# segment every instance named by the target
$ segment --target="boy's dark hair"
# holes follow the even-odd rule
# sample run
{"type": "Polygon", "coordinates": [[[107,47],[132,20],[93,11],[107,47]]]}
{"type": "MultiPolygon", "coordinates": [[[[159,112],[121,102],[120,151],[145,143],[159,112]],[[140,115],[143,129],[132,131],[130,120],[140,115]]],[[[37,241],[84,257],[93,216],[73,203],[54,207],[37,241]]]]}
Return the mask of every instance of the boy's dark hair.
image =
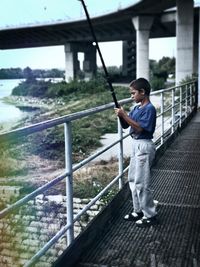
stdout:
{"type": "Polygon", "coordinates": [[[144,78],[139,78],[137,79],[132,81],[129,86],[130,87],[134,88],[136,90],[141,91],[141,89],[144,89],[145,93],[145,94],[149,96],[150,95],[151,87],[149,82],[144,78]]]}

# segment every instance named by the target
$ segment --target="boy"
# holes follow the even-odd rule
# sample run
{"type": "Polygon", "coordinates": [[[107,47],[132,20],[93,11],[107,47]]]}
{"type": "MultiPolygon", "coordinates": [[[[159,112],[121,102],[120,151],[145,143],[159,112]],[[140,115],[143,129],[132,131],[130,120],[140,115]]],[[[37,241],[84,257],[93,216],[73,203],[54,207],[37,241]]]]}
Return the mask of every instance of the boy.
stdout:
{"type": "Polygon", "coordinates": [[[156,124],[156,110],[150,101],[149,97],[151,88],[149,83],[145,78],[140,78],[130,83],[130,89],[131,97],[136,103],[140,103],[128,114],[124,111],[122,107],[115,109],[115,113],[129,124],[131,128],[130,131],[132,138],[132,151],[128,176],[129,186],[132,194],[133,208],[133,212],[126,215],[124,219],[128,221],[135,221],[138,227],[144,227],[153,225],[157,223],[156,215],[157,215],[155,204],[150,189],[150,170],[155,154],[155,146],[152,140],[156,124]]]}

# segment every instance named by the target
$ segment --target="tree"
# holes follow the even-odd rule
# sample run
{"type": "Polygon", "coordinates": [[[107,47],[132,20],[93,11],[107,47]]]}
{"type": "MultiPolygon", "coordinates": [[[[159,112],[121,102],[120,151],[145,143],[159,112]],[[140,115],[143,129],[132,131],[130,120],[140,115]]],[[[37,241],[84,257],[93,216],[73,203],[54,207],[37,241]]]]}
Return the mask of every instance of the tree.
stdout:
{"type": "Polygon", "coordinates": [[[169,74],[173,74],[174,77],[175,73],[175,58],[163,57],[163,58],[158,61],[158,62],[154,60],[150,60],[150,77],[151,83],[153,90],[157,90],[165,87],[165,84],[169,75],[169,74]]]}
{"type": "Polygon", "coordinates": [[[31,82],[35,80],[35,78],[31,68],[30,67],[26,67],[23,71],[24,77],[27,81],[27,82],[31,82]]]}
{"type": "Polygon", "coordinates": [[[175,58],[164,57],[158,61],[158,65],[161,71],[164,71],[168,73],[168,75],[171,74],[175,75],[175,58]]]}

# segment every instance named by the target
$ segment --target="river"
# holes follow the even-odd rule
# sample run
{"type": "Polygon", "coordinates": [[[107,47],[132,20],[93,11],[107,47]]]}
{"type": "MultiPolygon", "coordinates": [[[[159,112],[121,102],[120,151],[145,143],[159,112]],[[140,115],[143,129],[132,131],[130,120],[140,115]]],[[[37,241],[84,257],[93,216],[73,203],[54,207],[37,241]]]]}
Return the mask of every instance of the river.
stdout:
{"type": "Polygon", "coordinates": [[[13,105],[9,104],[3,102],[3,98],[7,96],[11,95],[12,91],[13,88],[19,84],[22,80],[18,79],[7,79],[9,80],[0,79],[0,124],[10,122],[15,121],[21,118],[25,114],[21,110],[13,105]]]}
{"type": "MultiPolygon", "coordinates": [[[[30,106],[28,109],[23,108],[19,108],[14,105],[10,104],[4,102],[3,98],[11,95],[13,88],[17,86],[20,82],[24,81],[24,79],[0,79],[0,130],[1,132],[6,130],[6,131],[10,129],[10,127],[24,117],[32,114],[39,108],[35,108],[31,109],[30,106]]],[[[63,80],[63,78],[46,78],[45,81],[50,79],[51,81],[55,83],[59,82],[63,80]]]]}

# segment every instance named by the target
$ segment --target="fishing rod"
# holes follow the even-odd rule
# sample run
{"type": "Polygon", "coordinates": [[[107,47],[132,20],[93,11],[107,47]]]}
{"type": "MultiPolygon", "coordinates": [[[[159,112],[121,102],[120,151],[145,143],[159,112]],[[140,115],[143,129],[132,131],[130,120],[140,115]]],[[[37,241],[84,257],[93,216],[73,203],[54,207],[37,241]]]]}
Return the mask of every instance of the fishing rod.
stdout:
{"type": "MultiPolygon", "coordinates": [[[[113,100],[116,108],[120,108],[120,106],[117,100],[112,83],[109,76],[104,60],[98,43],[90,17],[86,6],[84,0],[77,0],[81,2],[87,19],[91,32],[93,38],[101,61],[105,75],[107,83],[108,83],[113,100]]],[[[118,118],[120,119],[121,127],[125,129],[129,127],[129,124],[122,118],[118,118]]]]}

